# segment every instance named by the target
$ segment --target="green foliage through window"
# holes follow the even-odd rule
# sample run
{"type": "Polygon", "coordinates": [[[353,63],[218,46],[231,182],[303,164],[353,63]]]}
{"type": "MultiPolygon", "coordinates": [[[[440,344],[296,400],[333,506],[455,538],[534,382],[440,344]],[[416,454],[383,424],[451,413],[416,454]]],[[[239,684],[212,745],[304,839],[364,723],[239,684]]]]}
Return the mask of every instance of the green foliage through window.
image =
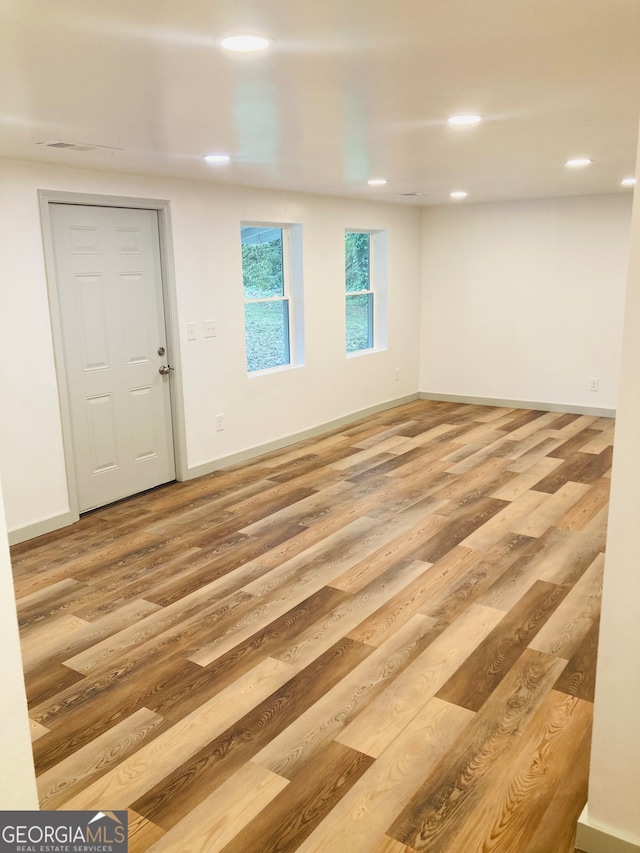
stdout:
{"type": "Polygon", "coordinates": [[[283,245],[283,229],[269,226],[242,226],[241,230],[243,287],[245,302],[245,327],[247,368],[249,372],[282,366],[290,363],[289,301],[286,297],[283,245]]]}
{"type": "Polygon", "coordinates": [[[373,301],[374,297],[371,284],[371,234],[366,232],[345,232],[345,277],[346,299],[346,352],[353,352],[373,348],[374,310],[373,301]]]}
{"type": "Polygon", "coordinates": [[[345,237],[345,279],[347,292],[370,290],[370,244],[371,234],[363,232],[346,232],[345,237]]]}
{"type": "Polygon", "coordinates": [[[283,249],[282,228],[272,228],[242,227],[242,259],[244,295],[246,299],[280,296],[284,295],[283,256],[283,249]]]}
{"type": "Polygon", "coordinates": [[[348,353],[364,349],[370,349],[373,345],[373,294],[359,294],[346,296],[346,347],[348,353]]]}
{"type": "Polygon", "coordinates": [[[289,308],[287,300],[264,302],[258,301],[245,304],[245,325],[247,364],[249,372],[288,364],[290,360],[289,343],[289,308]]]}

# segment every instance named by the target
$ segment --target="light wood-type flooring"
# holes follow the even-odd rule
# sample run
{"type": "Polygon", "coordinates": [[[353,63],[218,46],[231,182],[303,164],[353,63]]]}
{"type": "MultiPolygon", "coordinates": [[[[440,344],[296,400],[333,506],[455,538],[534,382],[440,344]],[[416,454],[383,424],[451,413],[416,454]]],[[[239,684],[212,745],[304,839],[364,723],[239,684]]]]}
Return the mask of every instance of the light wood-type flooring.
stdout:
{"type": "Polygon", "coordinates": [[[569,853],[586,795],[598,622],[614,422],[593,416],[417,401],[207,477],[158,489],[87,515],[71,527],[15,547],[12,554],[41,807],[68,809],[129,809],[131,853],[203,853],[569,853]]]}

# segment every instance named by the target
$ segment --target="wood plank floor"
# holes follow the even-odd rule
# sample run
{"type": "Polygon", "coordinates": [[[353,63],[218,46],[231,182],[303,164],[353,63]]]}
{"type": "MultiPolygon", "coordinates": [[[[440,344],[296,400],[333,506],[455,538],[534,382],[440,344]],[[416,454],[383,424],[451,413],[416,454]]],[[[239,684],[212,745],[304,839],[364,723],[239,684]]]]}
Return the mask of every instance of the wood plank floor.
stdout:
{"type": "Polygon", "coordinates": [[[12,553],[40,800],[44,809],[130,809],[130,851],[161,853],[412,853],[573,853],[575,823],[585,801],[613,431],[612,420],[591,416],[418,401],[199,480],[170,485],[84,516],[75,526],[14,547],[12,553]]]}

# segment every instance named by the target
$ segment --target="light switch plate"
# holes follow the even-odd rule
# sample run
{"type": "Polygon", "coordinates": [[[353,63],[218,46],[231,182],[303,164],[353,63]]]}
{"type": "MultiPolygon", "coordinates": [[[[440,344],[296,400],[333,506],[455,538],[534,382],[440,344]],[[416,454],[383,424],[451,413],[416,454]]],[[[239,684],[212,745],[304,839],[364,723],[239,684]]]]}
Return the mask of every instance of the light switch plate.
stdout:
{"type": "Polygon", "coordinates": [[[192,341],[196,340],[197,336],[196,325],[195,323],[187,323],[186,328],[187,340],[192,341]]]}

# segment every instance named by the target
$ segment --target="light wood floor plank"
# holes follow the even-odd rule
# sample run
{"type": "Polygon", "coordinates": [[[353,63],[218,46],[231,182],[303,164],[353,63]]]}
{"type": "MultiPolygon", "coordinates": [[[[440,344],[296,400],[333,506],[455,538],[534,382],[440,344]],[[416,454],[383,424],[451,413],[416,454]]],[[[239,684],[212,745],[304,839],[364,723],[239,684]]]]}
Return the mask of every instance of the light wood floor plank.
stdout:
{"type": "MultiPolygon", "coordinates": [[[[485,551],[489,550],[509,532],[522,533],[523,519],[526,519],[539,508],[542,503],[547,499],[545,495],[532,490],[523,494],[511,502],[503,509],[465,538],[461,543],[464,547],[485,551]]],[[[527,532],[522,535],[532,535],[527,532]]]]}
{"type": "Polygon", "coordinates": [[[540,822],[563,779],[571,774],[573,757],[590,730],[591,710],[588,704],[551,690],[525,730],[516,749],[506,754],[490,768],[483,782],[492,792],[491,798],[481,798],[469,812],[460,831],[451,835],[442,850],[448,853],[483,853],[488,847],[496,853],[510,853],[515,849],[524,849],[529,839],[531,818],[536,825],[540,822]]]}
{"type": "Polygon", "coordinates": [[[36,740],[49,732],[49,729],[35,721],[29,718],[30,734],[32,742],[36,740]]]}
{"type": "Polygon", "coordinates": [[[37,784],[41,808],[54,809],[70,799],[74,794],[85,789],[97,777],[105,774],[112,765],[119,764],[126,756],[135,752],[146,739],[150,735],[164,723],[163,718],[149,710],[142,708],[93,741],[38,777],[37,784]]]}
{"type": "Polygon", "coordinates": [[[433,698],[406,726],[331,813],[299,848],[299,853],[322,853],[332,850],[354,853],[370,853],[377,839],[395,819],[419,786],[425,775],[444,755],[474,715],[467,710],[433,698]]]}
{"type": "Polygon", "coordinates": [[[530,642],[529,647],[569,660],[576,651],[599,615],[602,590],[602,580],[604,568],[604,554],[600,553],[571,590],[536,636],[530,642]]]}
{"type": "Polygon", "coordinates": [[[395,594],[401,594],[414,580],[422,577],[426,564],[416,561],[408,561],[398,564],[393,564],[383,575],[375,577],[368,585],[346,599],[344,603],[337,606],[328,615],[300,633],[294,642],[276,656],[284,662],[302,668],[312,662],[341,638],[345,636],[358,640],[351,633],[360,623],[385,604],[395,594]]]}
{"type": "Polygon", "coordinates": [[[252,763],[248,762],[234,775],[205,799],[156,843],[147,850],[151,853],[218,853],[243,829],[289,784],[288,780],[252,763]]]}
{"type": "Polygon", "coordinates": [[[538,506],[527,516],[518,520],[513,528],[513,532],[532,537],[541,537],[551,525],[563,527],[558,521],[562,514],[566,512],[568,508],[572,508],[590,490],[588,485],[567,481],[555,494],[537,493],[545,496],[538,506]]]}
{"type": "Polygon", "coordinates": [[[317,750],[328,740],[334,740],[350,721],[376,695],[397,677],[400,673],[422,650],[424,638],[428,641],[432,621],[417,614],[371,654],[318,702],[255,756],[254,761],[289,779],[303,765],[308,764],[317,750]]]}
{"type": "Polygon", "coordinates": [[[443,632],[384,690],[374,699],[337,735],[336,740],[375,758],[379,757],[430,701],[460,665],[495,627],[504,618],[501,612],[473,604],[463,616],[443,632]]]}
{"type": "Polygon", "coordinates": [[[163,835],[165,831],[129,808],[128,813],[128,853],[145,853],[155,841],[163,835]]]}
{"type": "Polygon", "coordinates": [[[291,677],[292,669],[279,661],[267,659],[254,670],[237,680],[232,686],[215,697],[131,756],[123,760],[113,769],[87,787],[64,801],[64,808],[68,810],[99,808],[101,803],[110,802],[116,810],[126,808],[155,784],[227,727],[229,723],[257,704],[291,677]]]}
{"type": "Polygon", "coordinates": [[[527,649],[519,661],[491,696],[482,714],[477,714],[457,740],[449,754],[443,758],[436,770],[420,788],[389,830],[389,834],[417,850],[443,853],[453,833],[458,831],[474,805],[485,796],[494,796],[485,780],[491,768],[500,758],[513,752],[519,744],[519,736],[545,697],[565,663],[551,657],[527,649]]]}

